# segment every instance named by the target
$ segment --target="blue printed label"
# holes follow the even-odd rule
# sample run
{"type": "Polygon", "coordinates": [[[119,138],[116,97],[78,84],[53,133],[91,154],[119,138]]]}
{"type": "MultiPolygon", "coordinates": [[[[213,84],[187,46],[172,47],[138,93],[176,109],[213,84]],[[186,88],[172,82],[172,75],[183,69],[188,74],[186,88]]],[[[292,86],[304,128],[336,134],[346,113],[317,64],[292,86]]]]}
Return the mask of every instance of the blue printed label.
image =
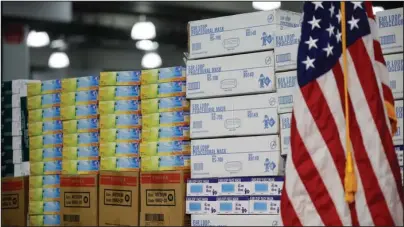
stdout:
{"type": "Polygon", "coordinates": [[[82,102],[97,101],[98,99],[98,91],[96,90],[91,90],[87,91],[79,91],[75,93],[75,101],[78,102],[82,102]]]}
{"type": "Polygon", "coordinates": [[[140,102],[136,100],[118,100],[116,101],[115,102],[115,111],[138,111],[140,108],[140,102]]]}
{"type": "Polygon", "coordinates": [[[79,117],[94,115],[96,115],[98,112],[98,105],[96,104],[92,104],[90,105],[86,105],[78,106],[74,107],[76,108],[76,116],[79,117]]]}
{"type": "Polygon", "coordinates": [[[58,120],[54,120],[56,121],[47,122],[43,122],[42,129],[43,132],[46,133],[44,132],[61,131],[62,129],[62,121],[58,120]]]}
{"type": "Polygon", "coordinates": [[[185,133],[184,132],[189,130],[189,127],[177,126],[179,127],[174,127],[160,128],[159,131],[159,138],[171,138],[180,137],[184,136],[185,133]]]}
{"type": "Polygon", "coordinates": [[[98,157],[99,155],[99,150],[98,146],[89,146],[87,147],[78,147],[77,150],[77,156],[78,158],[82,158],[89,157],[87,158],[94,157],[98,157]]]}
{"type": "Polygon", "coordinates": [[[139,159],[136,157],[117,157],[116,160],[116,165],[117,169],[140,168],[139,165],[139,159]]]}
{"type": "Polygon", "coordinates": [[[184,68],[182,67],[172,67],[170,68],[163,68],[159,69],[159,80],[164,79],[168,79],[178,77],[182,77],[182,72],[184,68]]]}
{"type": "Polygon", "coordinates": [[[184,106],[183,102],[187,99],[184,97],[171,97],[167,98],[162,98],[158,100],[159,109],[172,108],[182,107],[184,106]]]}
{"type": "Polygon", "coordinates": [[[42,182],[43,186],[59,185],[60,183],[60,175],[45,175],[47,176],[43,176],[43,180],[42,182]]]}
{"type": "Polygon", "coordinates": [[[117,115],[116,118],[116,126],[136,126],[141,124],[140,119],[141,119],[140,115],[117,115]]]}
{"type": "Polygon", "coordinates": [[[44,162],[44,164],[43,169],[44,173],[55,172],[60,172],[62,169],[62,161],[57,160],[59,161],[54,161],[44,162]]]}
{"type": "Polygon", "coordinates": [[[41,85],[42,94],[44,92],[50,91],[54,91],[61,90],[61,80],[50,80],[46,81],[43,81],[41,85]]]}
{"type": "Polygon", "coordinates": [[[116,143],[116,147],[115,152],[117,154],[122,154],[120,155],[127,154],[138,154],[139,152],[139,144],[137,143],[116,143]]]}
{"type": "Polygon", "coordinates": [[[56,201],[52,202],[44,202],[43,206],[44,212],[44,213],[59,212],[60,212],[60,202],[56,201]]]}
{"type": "Polygon", "coordinates": [[[171,141],[169,142],[158,142],[157,151],[158,152],[181,152],[184,150],[184,146],[189,146],[190,144],[190,142],[188,141],[171,141]]]}
{"type": "Polygon", "coordinates": [[[52,226],[56,226],[60,225],[61,221],[60,223],[60,215],[44,215],[43,218],[44,218],[43,220],[43,224],[45,225],[52,226]]]}
{"type": "Polygon", "coordinates": [[[56,147],[58,148],[47,148],[43,149],[43,157],[44,159],[57,158],[61,158],[62,156],[62,148],[60,147],[56,147]]]}
{"type": "Polygon", "coordinates": [[[60,188],[47,188],[43,189],[43,199],[46,200],[55,199],[59,199],[60,197],[60,188]]]}
{"type": "Polygon", "coordinates": [[[77,169],[79,172],[82,171],[98,171],[99,169],[99,161],[97,160],[78,160],[77,163],[77,169]]]}
{"type": "Polygon", "coordinates": [[[115,87],[115,97],[128,97],[139,96],[139,86],[119,86],[115,87]]]}
{"type": "Polygon", "coordinates": [[[183,81],[179,82],[175,82],[167,83],[158,84],[158,94],[169,94],[173,93],[182,92],[183,90],[184,85],[185,87],[185,82],[181,82],[183,81]]]}
{"type": "Polygon", "coordinates": [[[77,143],[78,145],[85,144],[98,143],[99,141],[99,134],[98,132],[96,133],[81,133],[77,134],[77,143]]]}
{"type": "Polygon", "coordinates": [[[140,79],[141,71],[127,71],[123,72],[117,72],[116,81],[117,83],[134,82],[140,82],[140,79]]]}
{"type": "Polygon", "coordinates": [[[43,145],[61,145],[63,142],[63,134],[57,134],[53,135],[43,135],[43,145]]]}
{"type": "Polygon", "coordinates": [[[99,120],[96,118],[92,119],[81,119],[77,120],[77,130],[83,130],[98,129],[99,127],[99,120]]]}
{"type": "Polygon", "coordinates": [[[99,76],[89,76],[87,77],[83,77],[77,78],[77,85],[76,85],[78,89],[82,89],[94,87],[98,87],[99,85],[99,76]]]}
{"type": "Polygon", "coordinates": [[[184,165],[184,160],[183,156],[162,156],[160,157],[159,158],[159,167],[183,167],[184,165]]]}
{"type": "Polygon", "coordinates": [[[52,105],[56,105],[60,104],[61,100],[60,92],[56,94],[46,94],[41,96],[41,105],[43,106],[52,105]]]}
{"type": "Polygon", "coordinates": [[[185,117],[189,116],[189,113],[187,112],[167,112],[163,113],[160,113],[160,119],[159,119],[161,124],[168,123],[182,122],[185,121],[185,117]]]}
{"type": "Polygon", "coordinates": [[[140,140],[141,134],[141,133],[139,129],[117,129],[116,134],[116,140],[140,140]]]}

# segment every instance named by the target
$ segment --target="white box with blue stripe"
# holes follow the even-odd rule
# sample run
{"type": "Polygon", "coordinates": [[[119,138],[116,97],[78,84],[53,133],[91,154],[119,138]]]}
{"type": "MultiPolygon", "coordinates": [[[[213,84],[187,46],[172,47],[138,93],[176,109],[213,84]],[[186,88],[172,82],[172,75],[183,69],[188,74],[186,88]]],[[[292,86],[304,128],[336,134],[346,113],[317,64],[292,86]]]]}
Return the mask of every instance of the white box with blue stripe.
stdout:
{"type": "Polygon", "coordinates": [[[218,196],[217,198],[216,196],[217,210],[217,214],[249,214],[249,196],[218,196]]]}
{"type": "Polygon", "coordinates": [[[291,148],[290,147],[291,121],[292,113],[285,113],[279,115],[280,125],[280,134],[281,150],[281,154],[283,155],[287,155],[290,151],[291,148]]]}
{"type": "Polygon", "coordinates": [[[232,195],[249,195],[251,191],[251,178],[249,177],[232,177],[228,178],[219,178],[218,181],[218,194],[219,196],[232,195]]]}
{"type": "Polygon", "coordinates": [[[215,18],[189,22],[188,27],[189,59],[206,58],[216,56],[258,51],[274,49],[275,45],[275,32],[289,28],[300,27],[301,21],[301,14],[289,11],[279,10],[272,10],[268,11],[264,11],[234,15],[230,16],[215,18]]]}
{"type": "Polygon", "coordinates": [[[263,176],[273,176],[282,175],[284,164],[280,154],[279,139],[278,135],[266,136],[244,137],[216,139],[194,140],[191,141],[191,176],[193,179],[202,178],[225,177],[263,176]]]}
{"type": "Polygon", "coordinates": [[[390,86],[391,89],[393,94],[394,99],[403,99],[403,87],[404,81],[403,79],[404,75],[403,66],[404,68],[403,53],[398,53],[400,54],[396,54],[386,55],[384,57],[386,62],[386,66],[389,72],[390,86]]]}
{"type": "Polygon", "coordinates": [[[258,135],[279,134],[279,127],[277,106],[277,97],[276,93],[265,94],[209,99],[191,100],[191,130],[190,134],[192,139],[231,136],[245,136],[258,135]]]}
{"type": "Polygon", "coordinates": [[[191,226],[281,226],[280,219],[280,215],[191,215],[191,226]]]}
{"type": "Polygon", "coordinates": [[[280,196],[251,196],[250,198],[249,205],[250,203],[249,212],[251,214],[265,214],[276,215],[280,214],[280,196]]]}
{"type": "Polygon", "coordinates": [[[394,145],[400,145],[404,144],[403,135],[403,117],[404,113],[403,104],[403,100],[397,100],[394,102],[397,121],[397,130],[393,137],[393,141],[394,145]]]}
{"type": "Polygon", "coordinates": [[[227,96],[234,95],[276,92],[275,82],[274,63],[274,55],[273,51],[265,51],[263,52],[253,53],[221,57],[187,61],[187,98],[192,99],[227,96]]]}
{"type": "Polygon", "coordinates": [[[285,71],[287,72],[276,73],[276,82],[278,101],[278,112],[281,113],[287,113],[292,112],[293,106],[293,98],[294,94],[298,88],[297,75],[297,71],[285,71]]]}
{"type": "Polygon", "coordinates": [[[251,177],[250,190],[250,194],[253,195],[265,195],[276,196],[280,196],[282,191],[284,181],[284,177],[282,176],[272,176],[268,177],[251,177]]]}
{"type": "Polygon", "coordinates": [[[208,178],[204,179],[188,179],[187,182],[187,196],[216,196],[218,193],[218,179],[216,178],[208,178]]]}
{"type": "Polygon", "coordinates": [[[376,14],[376,22],[378,26],[378,33],[380,42],[382,49],[383,54],[387,54],[394,53],[403,52],[403,18],[404,20],[403,13],[403,7],[399,8],[381,11],[376,14]]]}
{"type": "Polygon", "coordinates": [[[216,214],[218,210],[217,203],[216,201],[217,197],[213,196],[187,196],[186,199],[186,214],[216,214]]]}
{"type": "Polygon", "coordinates": [[[275,65],[275,72],[283,71],[294,70],[297,68],[297,56],[301,33],[301,28],[292,28],[294,29],[281,30],[276,32],[275,49],[275,55],[274,59],[275,65]]]}

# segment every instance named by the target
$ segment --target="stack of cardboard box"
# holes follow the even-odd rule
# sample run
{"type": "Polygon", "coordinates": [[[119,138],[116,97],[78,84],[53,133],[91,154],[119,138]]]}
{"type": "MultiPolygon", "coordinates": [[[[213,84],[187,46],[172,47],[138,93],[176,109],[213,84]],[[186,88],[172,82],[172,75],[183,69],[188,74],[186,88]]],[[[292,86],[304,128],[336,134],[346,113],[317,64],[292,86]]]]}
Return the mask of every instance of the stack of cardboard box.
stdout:
{"type": "Polygon", "coordinates": [[[278,101],[275,84],[275,59],[274,55],[275,35],[284,30],[300,27],[301,14],[279,10],[273,10],[190,22],[189,27],[189,52],[187,64],[187,98],[191,99],[191,178],[188,182],[187,199],[187,213],[192,214],[192,225],[220,225],[225,223],[229,225],[278,225],[280,194],[283,183],[283,169],[284,161],[280,155],[279,132],[278,101]],[[243,215],[234,219],[233,214],[243,215]],[[258,218],[256,214],[267,214],[258,218]],[[220,57],[222,55],[232,55],[220,57]]]}

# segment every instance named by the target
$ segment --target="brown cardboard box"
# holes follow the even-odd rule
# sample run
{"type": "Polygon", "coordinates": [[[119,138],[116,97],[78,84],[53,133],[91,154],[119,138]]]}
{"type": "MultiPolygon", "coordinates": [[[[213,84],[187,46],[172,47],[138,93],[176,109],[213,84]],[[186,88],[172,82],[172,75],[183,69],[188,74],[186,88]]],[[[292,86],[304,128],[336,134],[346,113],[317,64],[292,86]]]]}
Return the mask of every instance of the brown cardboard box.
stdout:
{"type": "Polygon", "coordinates": [[[61,226],[98,226],[98,175],[61,175],[60,181],[61,189],[61,226]]]}
{"type": "Polygon", "coordinates": [[[125,172],[103,171],[100,174],[99,197],[99,226],[139,226],[139,172],[125,172]]]}
{"type": "Polygon", "coordinates": [[[28,192],[29,186],[28,177],[6,177],[2,179],[1,204],[1,226],[27,226],[28,202],[28,192]]]}
{"type": "Polygon", "coordinates": [[[186,181],[190,176],[189,171],[164,171],[160,172],[141,172],[140,176],[141,188],[141,207],[140,226],[189,226],[189,216],[185,214],[186,181]]]}

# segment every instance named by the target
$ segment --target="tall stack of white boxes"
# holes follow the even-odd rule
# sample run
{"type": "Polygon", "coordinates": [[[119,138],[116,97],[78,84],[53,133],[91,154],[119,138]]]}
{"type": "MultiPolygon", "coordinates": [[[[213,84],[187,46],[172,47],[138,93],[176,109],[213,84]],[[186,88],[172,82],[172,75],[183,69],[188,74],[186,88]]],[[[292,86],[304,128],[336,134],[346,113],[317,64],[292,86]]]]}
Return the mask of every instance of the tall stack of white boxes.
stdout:
{"type": "Polygon", "coordinates": [[[284,163],[280,151],[278,105],[275,82],[275,59],[274,55],[275,35],[284,30],[299,27],[301,22],[301,14],[279,10],[274,10],[189,22],[189,54],[187,64],[187,98],[191,100],[191,177],[187,184],[186,212],[192,215],[192,226],[218,226],[222,225],[245,226],[275,226],[279,224],[280,196],[283,183],[283,170],[284,163]]]}
{"type": "Polygon", "coordinates": [[[403,180],[403,152],[404,148],[403,133],[403,79],[404,75],[403,66],[403,26],[403,8],[398,8],[396,9],[388,10],[377,13],[376,18],[379,30],[380,41],[390,78],[390,84],[395,102],[395,108],[397,120],[397,131],[393,137],[393,141],[398,158],[401,171],[401,175],[403,180]]]}

